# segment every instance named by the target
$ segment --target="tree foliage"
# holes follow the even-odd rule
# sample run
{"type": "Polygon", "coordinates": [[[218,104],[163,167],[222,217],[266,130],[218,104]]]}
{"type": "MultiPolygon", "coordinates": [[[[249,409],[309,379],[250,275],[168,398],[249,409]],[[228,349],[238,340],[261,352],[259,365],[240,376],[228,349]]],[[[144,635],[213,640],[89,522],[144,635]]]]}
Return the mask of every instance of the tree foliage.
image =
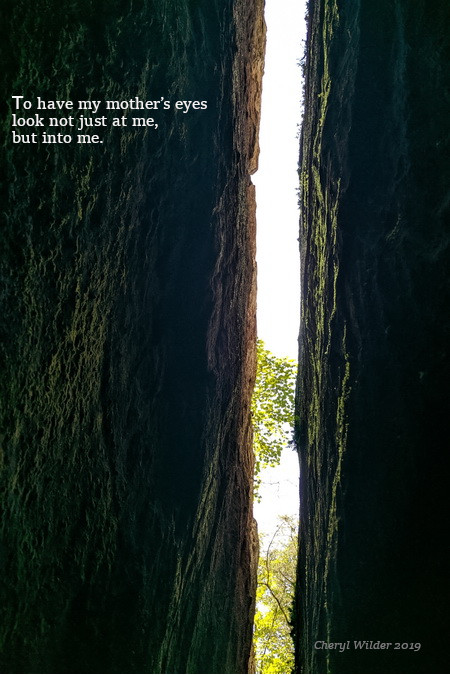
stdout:
{"type": "Polygon", "coordinates": [[[294,407],[296,364],[293,360],[276,356],[266,349],[263,340],[257,340],[257,370],[255,386],[252,401],[253,426],[254,432],[255,471],[255,492],[257,492],[260,481],[259,476],[261,469],[267,466],[276,466],[279,462],[283,448],[288,445],[294,424],[294,407]]]}
{"type": "Polygon", "coordinates": [[[257,597],[254,638],[256,669],[256,673],[291,673],[294,666],[294,652],[291,634],[290,616],[295,587],[295,575],[298,550],[298,523],[293,517],[283,516],[279,520],[277,529],[265,551],[262,551],[259,559],[257,597]]]}

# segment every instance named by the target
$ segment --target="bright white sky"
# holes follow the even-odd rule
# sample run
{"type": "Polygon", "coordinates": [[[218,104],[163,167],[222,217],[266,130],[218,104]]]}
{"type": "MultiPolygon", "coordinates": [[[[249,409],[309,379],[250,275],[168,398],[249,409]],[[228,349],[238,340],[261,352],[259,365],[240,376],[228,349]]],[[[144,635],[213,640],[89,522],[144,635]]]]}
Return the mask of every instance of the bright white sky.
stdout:
{"type": "MultiPolygon", "coordinates": [[[[298,139],[301,111],[301,70],[298,63],[303,54],[305,34],[305,0],[266,0],[265,13],[267,28],[266,62],[263,83],[259,169],[252,178],[256,188],[257,212],[257,249],[258,283],[257,309],[258,337],[264,340],[267,348],[278,356],[286,356],[297,361],[300,308],[300,280],[298,243],[299,217],[297,201],[299,143],[298,139]]],[[[296,453],[287,448],[283,453],[280,466],[274,469],[267,469],[262,473],[261,504],[255,504],[254,509],[260,532],[270,533],[275,530],[278,514],[298,515],[299,504],[298,487],[298,461],[296,453]]]]}

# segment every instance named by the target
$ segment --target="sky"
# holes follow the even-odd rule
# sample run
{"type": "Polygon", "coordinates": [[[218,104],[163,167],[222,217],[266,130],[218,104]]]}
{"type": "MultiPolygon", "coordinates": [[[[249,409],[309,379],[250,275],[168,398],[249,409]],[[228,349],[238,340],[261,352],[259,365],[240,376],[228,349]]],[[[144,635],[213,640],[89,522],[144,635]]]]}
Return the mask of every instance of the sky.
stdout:
{"type": "Polygon", "coordinates": [[[260,135],[261,148],[258,172],[252,177],[257,194],[258,334],[265,341],[268,348],[279,355],[297,359],[297,342],[299,326],[300,281],[298,242],[298,207],[297,203],[299,142],[298,137],[301,109],[301,69],[297,64],[303,53],[303,41],[305,37],[304,3],[293,0],[266,0],[267,46],[264,78],[260,135]]]}
{"type": "MultiPolygon", "coordinates": [[[[299,219],[297,190],[298,182],[299,127],[301,120],[301,69],[298,64],[303,54],[306,28],[304,18],[306,10],[304,0],[266,0],[265,14],[267,27],[266,61],[263,82],[259,169],[252,179],[256,187],[257,215],[257,249],[258,285],[257,308],[258,337],[264,341],[267,348],[278,356],[284,356],[297,360],[300,307],[300,278],[298,241],[299,219]]],[[[254,510],[260,532],[268,533],[275,531],[278,514],[298,515],[299,506],[298,485],[298,459],[296,453],[288,448],[283,452],[280,466],[274,469],[265,469],[262,475],[261,503],[255,503],[254,510]]]]}

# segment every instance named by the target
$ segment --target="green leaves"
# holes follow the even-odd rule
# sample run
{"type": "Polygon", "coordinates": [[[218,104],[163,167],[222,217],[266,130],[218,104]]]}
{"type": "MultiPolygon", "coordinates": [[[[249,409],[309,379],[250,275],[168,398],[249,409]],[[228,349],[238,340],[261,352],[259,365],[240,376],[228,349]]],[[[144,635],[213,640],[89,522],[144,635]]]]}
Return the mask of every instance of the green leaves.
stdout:
{"type": "Polygon", "coordinates": [[[267,466],[276,466],[279,462],[283,448],[289,444],[294,424],[294,406],[296,367],[295,361],[276,356],[266,349],[262,340],[257,340],[257,368],[256,381],[252,401],[253,426],[254,430],[255,472],[255,495],[258,500],[258,489],[261,481],[259,476],[261,469],[267,466]]]}
{"type": "MultiPolygon", "coordinates": [[[[284,515],[279,521],[277,529],[266,549],[262,551],[259,561],[258,571],[257,606],[255,617],[254,643],[257,673],[290,673],[294,666],[293,645],[290,633],[290,614],[294,591],[294,584],[297,555],[297,536],[298,524],[296,520],[284,515]]],[[[294,409],[295,383],[297,366],[295,361],[276,356],[266,349],[263,340],[257,340],[257,372],[252,404],[255,462],[255,499],[260,500],[258,492],[261,482],[260,473],[263,467],[279,465],[282,451],[290,442],[294,425],[294,409]]]]}
{"type": "Polygon", "coordinates": [[[256,673],[291,673],[294,666],[294,653],[291,631],[290,617],[295,587],[295,576],[298,548],[298,523],[296,519],[286,516],[279,518],[278,526],[266,549],[260,555],[258,568],[257,607],[255,615],[255,624],[254,639],[256,666],[256,673]]]}

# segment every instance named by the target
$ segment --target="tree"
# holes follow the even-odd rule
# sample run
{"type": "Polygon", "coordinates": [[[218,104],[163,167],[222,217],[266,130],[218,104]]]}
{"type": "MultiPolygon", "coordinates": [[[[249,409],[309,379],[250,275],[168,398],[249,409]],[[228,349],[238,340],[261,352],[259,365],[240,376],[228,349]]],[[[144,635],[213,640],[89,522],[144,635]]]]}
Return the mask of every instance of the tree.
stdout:
{"type": "Polygon", "coordinates": [[[261,554],[259,559],[254,638],[256,673],[291,673],[294,665],[294,650],[291,635],[290,616],[295,587],[295,575],[298,550],[298,523],[293,517],[281,516],[276,530],[267,547],[261,554]]]}
{"type": "Polygon", "coordinates": [[[252,407],[254,438],[255,468],[255,494],[258,499],[258,490],[260,483],[260,470],[267,466],[276,466],[279,462],[283,448],[289,444],[294,424],[294,407],[296,364],[293,360],[276,356],[266,349],[263,340],[257,340],[257,370],[255,386],[252,401],[252,407]]]}

